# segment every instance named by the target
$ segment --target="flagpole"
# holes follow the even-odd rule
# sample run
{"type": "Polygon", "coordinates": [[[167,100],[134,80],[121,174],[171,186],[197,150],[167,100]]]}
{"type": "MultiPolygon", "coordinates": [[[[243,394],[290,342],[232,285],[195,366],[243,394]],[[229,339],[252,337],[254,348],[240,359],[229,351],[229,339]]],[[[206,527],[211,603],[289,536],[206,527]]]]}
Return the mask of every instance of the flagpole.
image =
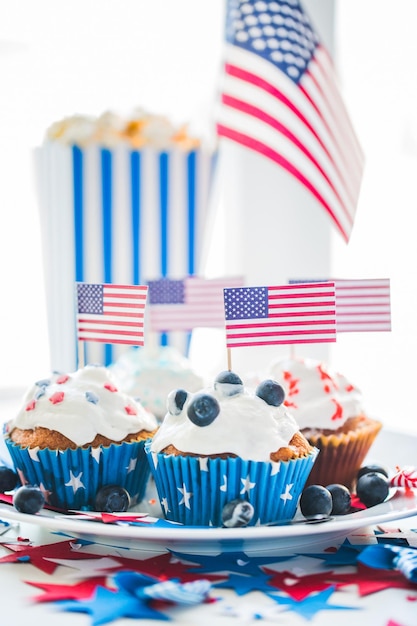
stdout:
{"type": "Polygon", "coordinates": [[[231,361],[231,349],[229,348],[227,348],[227,367],[230,372],[232,370],[231,361]]]}
{"type": "Polygon", "coordinates": [[[85,365],[85,342],[79,340],[78,343],[77,355],[78,369],[82,369],[85,365]]]}

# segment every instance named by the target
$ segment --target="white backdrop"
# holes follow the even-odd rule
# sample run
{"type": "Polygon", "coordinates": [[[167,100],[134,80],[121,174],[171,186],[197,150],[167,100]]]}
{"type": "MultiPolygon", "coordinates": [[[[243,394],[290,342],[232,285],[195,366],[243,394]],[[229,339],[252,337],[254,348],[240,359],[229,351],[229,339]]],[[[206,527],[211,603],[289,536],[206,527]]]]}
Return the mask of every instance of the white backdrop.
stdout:
{"type": "MultiPolygon", "coordinates": [[[[59,118],[76,113],[100,113],[109,108],[125,112],[136,106],[144,106],[153,112],[165,113],[175,121],[191,121],[199,131],[209,126],[217,75],[220,66],[223,19],[223,0],[117,0],[74,0],[64,6],[51,0],[24,1],[0,4],[0,72],[2,88],[0,127],[0,165],[2,174],[0,188],[0,268],[2,288],[0,323],[0,390],[24,386],[48,371],[48,354],[38,214],[31,158],[33,147],[39,144],[48,125],[59,118]]],[[[394,427],[417,429],[412,409],[414,374],[412,366],[417,340],[415,325],[416,295],[413,282],[415,262],[413,215],[416,206],[415,177],[417,142],[415,61],[417,53],[413,31],[417,10],[414,0],[397,0],[394,11],[389,0],[354,0],[336,2],[335,57],[342,89],[368,160],[353,236],[348,246],[330,229],[320,215],[313,219],[317,228],[306,258],[319,273],[327,267],[338,277],[390,277],[392,281],[393,332],[374,335],[344,335],[329,355],[334,365],[353,378],[364,390],[371,410],[394,427]]],[[[218,220],[217,249],[209,251],[208,271],[213,273],[230,262],[230,249],[222,238],[224,222],[218,220]]],[[[326,39],[331,0],[304,1],[326,39]]],[[[283,223],[281,238],[298,263],[306,248],[291,247],[294,225],[283,223]]],[[[242,169],[259,164],[260,180],[280,177],[255,155],[249,155],[242,169]]],[[[281,266],[274,267],[269,246],[264,261],[266,280],[280,279],[281,266]]],[[[198,360],[215,363],[223,356],[206,354],[198,360]]],[[[293,197],[288,203],[304,204],[305,198],[293,197]]],[[[304,266],[300,264],[293,269],[301,272],[304,266]]],[[[244,202],[238,193],[236,202],[244,202]]]]}

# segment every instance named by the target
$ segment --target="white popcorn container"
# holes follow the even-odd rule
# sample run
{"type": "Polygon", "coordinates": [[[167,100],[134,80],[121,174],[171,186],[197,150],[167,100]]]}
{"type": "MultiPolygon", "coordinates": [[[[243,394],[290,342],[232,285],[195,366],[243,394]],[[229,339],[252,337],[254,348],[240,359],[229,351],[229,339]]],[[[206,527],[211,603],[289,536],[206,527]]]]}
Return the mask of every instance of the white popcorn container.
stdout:
{"type": "MultiPolygon", "coordinates": [[[[195,274],[199,271],[209,215],[213,173],[216,160],[215,150],[202,147],[188,152],[178,147],[163,150],[147,147],[138,151],[124,144],[109,148],[95,144],[86,147],[64,145],[56,141],[47,141],[35,150],[35,167],[38,186],[41,231],[43,246],[51,370],[72,371],[77,368],[77,356],[75,282],[134,284],[145,284],[148,280],[166,276],[172,278],[195,274]]],[[[109,365],[128,347],[87,343],[85,361],[109,365]]]]}

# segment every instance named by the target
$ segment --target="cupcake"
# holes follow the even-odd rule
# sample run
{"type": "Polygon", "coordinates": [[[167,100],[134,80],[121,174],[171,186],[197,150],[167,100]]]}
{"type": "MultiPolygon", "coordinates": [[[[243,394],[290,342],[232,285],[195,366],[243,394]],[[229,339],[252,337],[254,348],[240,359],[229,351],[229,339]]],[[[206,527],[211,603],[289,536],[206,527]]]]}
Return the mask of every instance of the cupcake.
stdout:
{"type": "Polygon", "coordinates": [[[71,374],[55,374],[47,379],[40,380],[31,387],[24,398],[22,406],[16,417],[5,425],[5,442],[17,471],[23,483],[38,485],[43,491],[49,505],[62,509],[93,509],[96,492],[105,485],[116,485],[127,490],[133,503],[140,501],[143,497],[150,472],[144,449],[145,441],[152,436],[157,426],[155,417],[129,396],[118,390],[114,380],[106,368],[98,366],[87,366],[71,374]]]}
{"type": "Polygon", "coordinates": [[[320,450],[320,454],[309,477],[308,484],[320,484],[324,486],[333,483],[340,483],[351,489],[357,472],[382,426],[381,422],[369,417],[365,411],[361,392],[345,376],[330,369],[327,365],[309,358],[291,358],[273,363],[270,374],[285,387],[286,395],[285,404],[294,416],[302,432],[311,444],[320,450]]]}
{"type": "Polygon", "coordinates": [[[213,387],[194,393],[180,389],[172,391],[167,399],[168,411],[155,437],[145,445],[163,512],[167,519],[189,525],[224,526],[224,511],[234,502],[245,505],[254,512],[249,525],[292,519],[295,513],[300,495],[318,453],[299,431],[297,424],[283,404],[284,392],[280,385],[271,380],[262,381],[255,390],[245,388],[240,378],[233,372],[227,371],[218,375],[213,387]]]}
{"type": "Polygon", "coordinates": [[[166,414],[166,403],[168,395],[174,389],[183,388],[192,392],[201,389],[203,385],[203,379],[193,368],[190,361],[175,348],[168,346],[152,346],[150,347],[132,348],[120,356],[120,358],[109,368],[119,381],[121,389],[130,395],[139,398],[142,405],[150,411],[161,421],[166,414]]]}

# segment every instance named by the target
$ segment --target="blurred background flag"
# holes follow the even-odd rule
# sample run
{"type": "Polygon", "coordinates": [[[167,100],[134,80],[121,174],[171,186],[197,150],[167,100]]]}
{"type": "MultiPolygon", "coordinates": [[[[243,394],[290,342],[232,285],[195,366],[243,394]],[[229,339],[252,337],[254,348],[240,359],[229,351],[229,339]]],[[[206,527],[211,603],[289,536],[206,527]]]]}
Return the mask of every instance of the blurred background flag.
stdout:
{"type": "Polygon", "coordinates": [[[148,287],[140,285],[127,285],[76,283],[77,307],[77,336],[79,341],[99,342],[109,344],[124,344],[144,346],[144,314],[148,287]]]}
{"type": "MultiPolygon", "coordinates": [[[[391,331],[391,304],[390,279],[328,279],[335,284],[336,302],[336,332],[362,332],[391,331]]],[[[289,284],[312,282],[319,282],[315,280],[304,280],[290,280],[289,284]]]]}
{"type": "Polygon", "coordinates": [[[262,287],[225,288],[224,293],[224,300],[226,324],[226,348],[280,344],[328,343],[336,341],[336,314],[335,287],[333,283],[325,282],[262,287]]]}
{"type": "Polygon", "coordinates": [[[150,331],[188,331],[198,327],[217,328],[224,328],[224,311],[223,288],[228,287],[235,287],[244,285],[244,277],[226,277],[207,279],[193,276],[182,279],[171,279],[165,278],[149,281],[149,293],[148,322],[150,331]]]}
{"type": "Polygon", "coordinates": [[[217,117],[217,133],[220,138],[226,138],[264,155],[286,170],[308,190],[327,213],[345,241],[349,240],[354,221],[363,171],[363,155],[338,88],[332,61],[299,0],[277,0],[270,2],[255,0],[227,0],[224,65],[217,117]]]}

